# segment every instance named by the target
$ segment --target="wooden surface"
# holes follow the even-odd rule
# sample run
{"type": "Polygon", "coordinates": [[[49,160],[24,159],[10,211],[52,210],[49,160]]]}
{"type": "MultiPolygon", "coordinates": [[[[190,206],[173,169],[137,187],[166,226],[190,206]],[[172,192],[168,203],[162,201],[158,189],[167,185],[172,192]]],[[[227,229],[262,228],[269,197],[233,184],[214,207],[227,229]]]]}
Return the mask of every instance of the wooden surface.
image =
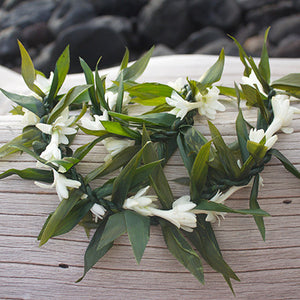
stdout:
{"type": "MultiPolygon", "coordinates": [[[[58,205],[58,199],[53,190],[43,190],[29,181],[24,181],[15,176],[0,181],[0,299],[234,299],[222,276],[214,271],[204,263],[206,285],[203,286],[173,258],[166,248],[159,228],[155,227],[151,228],[151,237],[140,266],[136,264],[126,235],[120,238],[113,248],[87,275],[83,281],[77,284],[75,282],[83,273],[83,257],[88,241],[82,228],[78,227],[69,233],[51,240],[39,249],[36,238],[47,216],[58,205]],[[69,268],[61,268],[59,264],[65,264],[69,268]]],[[[266,242],[262,241],[253,219],[246,216],[228,214],[220,227],[214,225],[217,237],[225,259],[242,281],[232,283],[238,299],[299,299],[300,291],[300,188],[299,181],[285,170],[276,159],[272,159],[263,172],[264,185],[258,197],[262,208],[273,216],[265,219],[266,227],[266,242]]],[[[217,57],[195,55],[189,56],[183,55],[157,58],[152,59],[148,69],[140,80],[168,82],[182,76],[197,79],[215,61],[217,57]]],[[[279,142],[275,145],[300,169],[300,119],[299,114],[292,124],[296,132],[291,135],[279,134],[279,142]]],[[[0,119],[0,145],[6,142],[21,132],[20,118],[2,115],[0,119]]],[[[272,59],[271,64],[272,76],[273,80],[285,74],[300,71],[300,59],[272,59]]],[[[234,134],[235,110],[231,105],[226,113],[219,113],[214,123],[229,142],[234,134]]],[[[243,69],[237,58],[227,58],[222,83],[232,86],[233,81],[239,82],[243,69]]],[[[15,155],[0,161],[0,172],[12,167],[23,168],[35,165],[33,160],[25,155],[15,155]]],[[[82,173],[86,173],[89,168],[97,162],[101,162],[105,155],[103,147],[99,144],[90,154],[81,168],[82,173]]],[[[176,153],[166,168],[167,177],[171,179],[181,175],[185,172],[176,153]]],[[[250,190],[243,190],[233,196],[226,204],[235,207],[246,208],[250,190]]],[[[69,75],[65,88],[84,82],[83,75],[69,75]]],[[[1,88],[14,87],[4,76],[6,70],[0,68],[1,88]]],[[[174,195],[179,197],[188,191],[173,184],[174,195]]],[[[79,136],[75,141],[74,148],[87,141],[88,137],[79,136]]],[[[208,131],[205,121],[200,121],[201,130],[207,135],[208,131]]],[[[10,73],[17,83],[22,81],[17,74],[10,73]]],[[[253,114],[247,111],[246,115],[253,121],[253,114]]]]}

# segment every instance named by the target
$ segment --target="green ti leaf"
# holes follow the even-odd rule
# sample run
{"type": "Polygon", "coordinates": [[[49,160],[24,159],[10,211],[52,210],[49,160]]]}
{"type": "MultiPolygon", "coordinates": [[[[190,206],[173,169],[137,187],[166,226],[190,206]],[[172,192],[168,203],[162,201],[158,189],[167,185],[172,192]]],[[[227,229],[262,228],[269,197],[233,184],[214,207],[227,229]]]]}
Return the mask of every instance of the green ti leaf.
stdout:
{"type": "Polygon", "coordinates": [[[239,110],[239,113],[236,120],[236,129],[238,140],[240,150],[242,159],[242,162],[244,162],[248,159],[249,155],[249,153],[247,149],[247,142],[249,139],[247,128],[247,124],[243,116],[242,111],[243,110],[239,110]]]}
{"type": "Polygon", "coordinates": [[[136,168],[138,167],[141,161],[143,152],[148,146],[148,144],[145,144],[141,150],[134,156],[122,170],[114,182],[112,196],[112,202],[115,203],[120,209],[123,205],[123,203],[127,196],[128,192],[130,189],[136,168]]]}
{"type": "Polygon", "coordinates": [[[160,220],[161,227],[166,244],[169,250],[178,261],[186,268],[204,285],[204,277],[202,264],[200,259],[198,255],[191,246],[186,240],[179,230],[175,227],[162,220],[160,220]]]}
{"type": "Polygon", "coordinates": [[[69,70],[70,64],[70,59],[69,46],[67,46],[59,58],[56,63],[53,80],[51,86],[48,97],[48,101],[54,99],[57,95],[64,81],[69,70]]]}
{"type": "Polygon", "coordinates": [[[195,159],[192,169],[190,179],[190,184],[191,198],[193,202],[195,198],[196,199],[199,198],[205,186],[207,177],[208,170],[208,166],[207,162],[208,162],[211,144],[211,142],[209,142],[202,146],[195,159]]]}
{"type": "Polygon", "coordinates": [[[33,63],[28,53],[20,41],[18,41],[19,48],[20,50],[22,63],[21,64],[21,73],[24,80],[29,89],[36,93],[38,95],[44,99],[45,95],[38,86],[35,85],[36,73],[33,63]]]}
{"type": "Polygon", "coordinates": [[[137,263],[140,263],[142,257],[150,236],[150,218],[145,216],[143,216],[133,211],[127,210],[125,210],[124,213],[125,221],[129,239],[132,246],[133,250],[137,263]]]}
{"type": "Polygon", "coordinates": [[[98,251],[105,247],[109,245],[117,238],[126,233],[127,229],[125,219],[124,212],[120,212],[114,214],[109,217],[99,242],[96,249],[98,251]]]}
{"type": "MultiPolygon", "coordinates": [[[[157,165],[154,169],[152,173],[149,177],[151,182],[151,184],[157,195],[163,208],[166,209],[171,209],[174,198],[167,179],[164,173],[161,165],[157,165]]],[[[148,144],[148,146],[143,152],[143,163],[146,164],[154,162],[160,160],[152,142],[149,145],[150,137],[144,126],[143,130],[142,143],[144,145],[148,144]]]]}
{"type": "Polygon", "coordinates": [[[68,92],[57,104],[52,110],[50,114],[48,119],[48,123],[50,124],[58,118],[64,109],[65,109],[69,106],[84,92],[91,86],[87,85],[81,85],[79,86],[78,86],[71,88],[68,92]]]}
{"type": "Polygon", "coordinates": [[[270,71],[269,58],[267,48],[267,39],[270,28],[269,26],[266,31],[265,33],[263,46],[261,54],[261,56],[258,69],[261,75],[266,82],[267,83],[269,84],[270,82],[270,71]]]}
{"type": "Polygon", "coordinates": [[[52,171],[39,169],[33,168],[27,168],[22,170],[14,169],[10,169],[0,174],[0,179],[2,179],[8,177],[12,175],[17,175],[22,178],[24,179],[31,180],[36,180],[51,183],[53,182],[53,175],[52,171]]]}
{"type": "Polygon", "coordinates": [[[40,118],[44,116],[46,112],[45,111],[44,107],[41,101],[36,98],[32,96],[28,96],[20,95],[13,93],[11,93],[0,88],[1,92],[8,98],[19,105],[29,110],[35,114],[40,118]]]}
{"type": "Polygon", "coordinates": [[[191,233],[187,232],[186,235],[209,265],[218,272],[222,274],[234,294],[230,278],[240,281],[237,276],[228,265],[225,261],[222,255],[212,228],[210,222],[205,222],[205,215],[197,215],[198,226],[191,233]]]}
{"type": "Polygon", "coordinates": [[[200,83],[204,86],[210,86],[215,82],[219,81],[222,75],[223,70],[224,66],[225,58],[224,49],[222,49],[220,53],[219,57],[216,63],[208,70],[203,74],[199,80],[200,83]]]}
{"type": "Polygon", "coordinates": [[[272,82],[271,87],[274,88],[287,91],[288,92],[295,96],[295,97],[300,98],[300,73],[292,73],[272,82]]]}
{"type": "Polygon", "coordinates": [[[106,220],[103,220],[99,225],[90,242],[86,250],[84,258],[84,273],[82,277],[77,280],[77,282],[81,281],[89,270],[109,251],[113,244],[112,242],[107,244],[106,246],[99,249],[98,250],[98,246],[102,237],[104,229],[105,229],[106,225],[106,220]]]}
{"type": "MultiPolygon", "coordinates": [[[[250,209],[260,209],[260,207],[257,200],[258,195],[259,183],[259,174],[255,176],[253,184],[251,191],[250,197],[250,201],[249,203],[250,209]]],[[[264,221],[262,216],[254,216],[254,219],[259,230],[263,240],[265,241],[265,228],[264,221]]]]}

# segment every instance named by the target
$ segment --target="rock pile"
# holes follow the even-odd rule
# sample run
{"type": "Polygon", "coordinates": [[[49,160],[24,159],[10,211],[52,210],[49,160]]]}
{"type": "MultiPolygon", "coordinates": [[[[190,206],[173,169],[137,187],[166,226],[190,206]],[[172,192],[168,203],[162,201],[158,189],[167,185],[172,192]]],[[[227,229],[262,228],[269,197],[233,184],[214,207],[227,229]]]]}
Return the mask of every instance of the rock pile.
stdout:
{"type": "Polygon", "coordinates": [[[72,68],[70,72],[82,72],[77,58],[82,56],[93,69],[99,57],[103,57],[101,67],[108,67],[119,63],[123,55],[125,47],[129,48],[132,60],[136,58],[152,45],[156,45],[155,55],[181,53],[218,54],[223,46],[227,55],[237,55],[237,49],[227,34],[235,36],[244,46],[250,55],[255,56],[260,54],[264,30],[271,25],[269,40],[269,50],[271,56],[282,57],[300,57],[300,0],[145,0],[88,0],[84,1],[70,0],[0,0],[0,64],[16,69],[20,65],[17,39],[21,40],[30,53],[37,68],[47,74],[53,69],[55,61],[66,45],[70,44],[72,68]]]}

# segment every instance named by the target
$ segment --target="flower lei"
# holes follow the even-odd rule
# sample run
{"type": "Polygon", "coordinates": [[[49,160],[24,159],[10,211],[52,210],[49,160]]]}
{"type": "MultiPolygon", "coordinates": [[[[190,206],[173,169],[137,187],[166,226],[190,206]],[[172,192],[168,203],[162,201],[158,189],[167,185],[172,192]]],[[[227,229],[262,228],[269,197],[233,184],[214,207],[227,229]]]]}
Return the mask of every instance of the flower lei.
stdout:
{"type": "Polygon", "coordinates": [[[224,51],[222,50],[216,63],[197,81],[179,79],[168,84],[135,82],[147,66],[153,49],[149,50],[143,57],[129,66],[129,54],[127,49],[121,64],[119,74],[111,86],[107,87],[105,77],[100,77],[97,64],[94,73],[84,60],[80,60],[87,84],[74,87],[64,94],[59,93],[69,69],[69,51],[68,46],[58,60],[54,71],[48,79],[35,69],[30,56],[19,41],[22,63],[22,77],[33,94],[28,96],[14,94],[1,89],[6,96],[17,104],[11,113],[23,115],[24,130],[21,135],[0,148],[0,158],[22,150],[37,160],[36,168],[21,170],[10,169],[0,175],[0,179],[15,174],[25,179],[35,180],[35,184],[43,188],[55,188],[60,201],[56,210],[50,214],[39,235],[40,245],[45,244],[50,238],[70,231],[78,224],[83,226],[88,235],[91,229],[96,229],[85,254],[84,276],[92,267],[113,245],[114,240],[124,233],[128,234],[136,260],[140,262],[150,235],[150,224],[160,225],[168,249],[200,282],[204,282],[203,270],[199,254],[216,270],[223,275],[232,290],[231,279],[239,280],[222,256],[211,223],[222,220],[228,212],[253,215],[263,239],[265,238],[264,218],[269,214],[260,208],[257,199],[259,188],[262,184],[261,172],[272,156],[277,157],[288,171],[300,178],[300,173],[283,154],[273,148],[278,138],[276,134],[279,130],[292,134],[291,121],[300,110],[290,105],[290,97],[300,98],[300,74],[291,74],[270,83],[270,69],[266,44],[267,30],[259,64],[246,54],[241,45],[233,38],[239,49],[241,60],[245,67],[243,83],[232,88],[214,85],[221,79],[224,63],[224,51]],[[231,144],[226,144],[217,128],[208,119],[211,141],[193,126],[195,118],[215,119],[217,111],[225,111],[224,96],[236,99],[238,107],[236,123],[237,140],[231,144]],[[175,200],[163,169],[175,150],[179,151],[189,177],[178,178],[177,182],[189,185],[190,193],[175,200]],[[78,172],[77,167],[97,143],[103,143],[108,153],[103,163],[96,163],[96,167],[84,176],[78,172]],[[236,210],[225,205],[225,200],[238,190],[246,187],[251,187],[249,209],[236,210]],[[257,109],[257,125],[251,125],[244,119],[242,107],[244,99],[247,106],[257,109]],[[71,144],[79,130],[94,139],[73,151],[71,144]],[[92,184],[94,180],[107,175],[111,178],[95,188],[92,184]],[[141,106],[145,112],[138,115],[130,113],[141,106]]]}

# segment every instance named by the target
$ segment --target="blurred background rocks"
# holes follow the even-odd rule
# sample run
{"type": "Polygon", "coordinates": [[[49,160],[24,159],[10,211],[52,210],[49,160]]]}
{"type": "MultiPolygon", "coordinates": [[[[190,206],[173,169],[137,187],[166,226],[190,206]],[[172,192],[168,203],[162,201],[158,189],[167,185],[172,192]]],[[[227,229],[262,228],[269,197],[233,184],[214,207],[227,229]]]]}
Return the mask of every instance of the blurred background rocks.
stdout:
{"type": "Polygon", "coordinates": [[[78,57],[83,57],[93,70],[98,59],[102,56],[101,67],[110,67],[120,63],[126,47],[130,49],[131,59],[136,59],[153,45],[157,45],[153,55],[188,54],[194,53],[203,54],[218,54],[223,46],[227,55],[238,55],[237,49],[228,35],[234,36],[242,43],[249,55],[254,56],[260,56],[264,33],[267,27],[271,26],[269,37],[269,52],[272,57],[300,57],[300,0],[144,0],[88,0],[84,1],[72,0],[0,0],[0,64],[18,71],[20,66],[20,60],[17,39],[21,41],[29,52],[37,69],[47,74],[54,68],[55,61],[66,46],[70,44],[71,60],[71,73],[81,72],[78,57]]]}

